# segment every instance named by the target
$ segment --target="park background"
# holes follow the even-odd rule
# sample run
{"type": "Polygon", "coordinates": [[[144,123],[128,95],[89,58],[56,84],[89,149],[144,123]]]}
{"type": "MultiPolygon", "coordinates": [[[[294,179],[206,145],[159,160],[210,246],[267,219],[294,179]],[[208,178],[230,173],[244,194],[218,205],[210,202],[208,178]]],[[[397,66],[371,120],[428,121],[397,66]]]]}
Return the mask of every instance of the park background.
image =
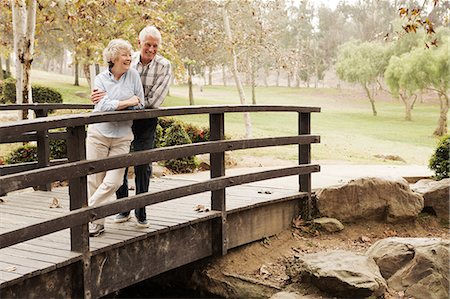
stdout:
{"type": "MultiPolygon", "coordinates": [[[[102,69],[101,51],[112,38],[125,38],[137,47],[137,32],[147,24],[154,24],[161,30],[163,38],[160,53],[172,61],[174,76],[169,95],[163,106],[226,104],[278,104],[322,107],[322,113],[312,115],[312,133],[321,135],[321,144],[312,145],[312,159],[322,163],[397,164],[427,165],[440,137],[447,133],[449,71],[448,62],[448,1],[287,1],[174,1],[36,1],[36,26],[32,49],[31,84],[48,87],[60,92],[64,103],[89,103],[90,85],[94,75],[102,69]]],[[[227,136],[254,137],[297,134],[297,130],[287,118],[294,115],[275,113],[269,115],[250,114],[251,123],[246,123],[240,114],[226,117],[225,129],[227,136]]],[[[0,60],[3,71],[0,80],[16,75],[14,45],[15,32],[11,2],[2,0],[0,60]]],[[[279,160],[296,160],[298,147],[288,147],[240,151],[235,154],[244,162],[250,157],[258,164],[280,163],[279,160]],[[259,157],[268,155],[275,159],[257,162],[259,157]]],[[[181,120],[201,127],[208,124],[208,117],[186,116],[181,120]]],[[[1,144],[0,155],[4,159],[15,147],[1,144]]],[[[15,115],[2,113],[2,121],[13,121],[15,115]]],[[[24,36],[32,33],[25,29],[24,36]]]]}

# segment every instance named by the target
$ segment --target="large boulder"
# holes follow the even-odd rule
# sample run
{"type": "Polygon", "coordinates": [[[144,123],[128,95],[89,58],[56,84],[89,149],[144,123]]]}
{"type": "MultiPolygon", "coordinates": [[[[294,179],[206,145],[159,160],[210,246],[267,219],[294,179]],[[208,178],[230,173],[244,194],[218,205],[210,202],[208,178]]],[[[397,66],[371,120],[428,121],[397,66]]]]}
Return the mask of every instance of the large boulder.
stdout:
{"type": "Polygon", "coordinates": [[[347,183],[322,189],[317,194],[317,207],[321,216],[336,218],[344,222],[351,222],[362,219],[365,220],[380,220],[395,223],[409,221],[415,219],[423,208],[423,197],[411,190],[407,181],[400,177],[394,178],[365,177],[352,180],[347,183]]]}
{"type": "Polygon", "coordinates": [[[436,216],[445,221],[449,221],[450,194],[450,178],[449,178],[438,181],[427,179],[419,180],[416,184],[411,185],[411,189],[416,192],[422,195],[424,199],[424,206],[432,208],[436,214],[436,216]]]}
{"type": "Polygon", "coordinates": [[[379,296],[383,294],[386,288],[386,283],[379,270],[373,258],[341,250],[334,250],[336,251],[313,253],[300,256],[290,262],[287,267],[286,272],[292,281],[309,281],[322,291],[334,296],[349,298],[360,298],[372,296],[379,296]]]}
{"type": "Polygon", "coordinates": [[[399,291],[404,292],[406,297],[412,297],[419,299],[449,298],[449,267],[450,241],[437,238],[398,238],[398,237],[379,240],[367,250],[366,255],[372,257],[380,268],[380,272],[387,281],[389,288],[399,291]]]}

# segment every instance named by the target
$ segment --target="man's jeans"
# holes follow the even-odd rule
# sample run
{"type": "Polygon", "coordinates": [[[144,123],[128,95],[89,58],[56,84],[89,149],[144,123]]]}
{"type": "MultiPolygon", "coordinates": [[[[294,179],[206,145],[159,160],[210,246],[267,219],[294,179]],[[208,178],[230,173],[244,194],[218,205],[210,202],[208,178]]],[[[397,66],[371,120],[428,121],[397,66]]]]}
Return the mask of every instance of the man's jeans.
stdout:
{"type": "MultiPolygon", "coordinates": [[[[131,146],[131,152],[153,149],[154,145],[157,122],[157,118],[152,118],[150,119],[141,119],[133,121],[132,130],[134,135],[134,139],[131,146]]],[[[135,175],[136,194],[148,192],[150,179],[152,171],[152,167],[151,164],[146,164],[142,165],[138,165],[134,167],[135,175]]],[[[116,192],[117,199],[128,197],[128,176],[127,178],[128,169],[127,167],[124,177],[123,184],[116,192]]],[[[135,211],[136,218],[140,221],[146,220],[146,214],[145,207],[140,208],[136,208],[135,211]]],[[[130,211],[120,213],[124,215],[129,215],[130,211]]]]}

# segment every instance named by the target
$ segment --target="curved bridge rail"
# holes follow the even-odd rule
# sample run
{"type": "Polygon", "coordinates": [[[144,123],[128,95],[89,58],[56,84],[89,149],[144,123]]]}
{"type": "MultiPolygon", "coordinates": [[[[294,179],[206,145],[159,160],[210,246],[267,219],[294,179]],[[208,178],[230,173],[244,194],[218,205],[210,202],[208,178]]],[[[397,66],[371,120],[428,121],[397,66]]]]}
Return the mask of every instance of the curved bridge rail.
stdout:
{"type": "MultiPolygon", "coordinates": [[[[211,191],[211,211],[215,210],[211,241],[214,254],[226,254],[228,237],[226,222],[227,218],[225,188],[233,186],[280,177],[299,175],[299,191],[305,193],[308,198],[308,209],[310,213],[311,181],[311,173],[320,171],[320,166],[311,164],[311,144],[320,142],[320,136],[311,135],[311,113],[320,112],[320,108],[313,107],[246,105],[228,105],[224,106],[197,106],[164,108],[151,110],[53,116],[2,124],[0,126],[0,142],[5,143],[37,139],[41,160],[31,168],[23,168],[18,172],[12,171],[0,176],[0,194],[35,186],[48,186],[53,181],[69,180],[70,211],[64,215],[23,228],[12,230],[0,235],[0,249],[35,238],[70,228],[71,250],[83,254],[83,274],[84,296],[91,297],[90,282],[90,253],[88,227],[90,221],[142,206],[146,206],[194,194],[211,191]],[[130,120],[166,116],[190,115],[191,114],[209,114],[210,142],[159,148],[96,160],[85,160],[85,126],[89,124],[112,121],[130,120]],[[141,194],[95,207],[87,207],[87,175],[123,167],[195,155],[209,153],[211,166],[210,179],[206,181],[163,191],[141,194]],[[244,112],[290,112],[298,114],[298,135],[266,138],[234,140],[225,140],[224,117],[225,113],[242,113],[244,112]],[[235,176],[225,176],[225,152],[234,150],[298,144],[299,165],[295,166],[235,176]],[[53,138],[63,138],[67,139],[68,163],[51,165],[48,156],[49,130],[65,128],[67,132],[61,133],[53,138]]],[[[0,105],[0,110],[9,110],[32,109],[46,111],[50,109],[67,109],[68,105],[0,105]]],[[[81,105],[82,110],[93,106],[81,105]]],[[[76,109],[72,104],[69,109],[76,109]]]]}

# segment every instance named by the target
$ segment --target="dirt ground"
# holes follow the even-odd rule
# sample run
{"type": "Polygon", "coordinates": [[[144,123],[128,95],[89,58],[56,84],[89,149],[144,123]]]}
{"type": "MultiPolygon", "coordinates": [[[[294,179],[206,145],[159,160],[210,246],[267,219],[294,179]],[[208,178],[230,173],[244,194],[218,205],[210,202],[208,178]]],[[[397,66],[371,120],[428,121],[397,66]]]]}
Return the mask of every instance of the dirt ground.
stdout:
{"type": "MultiPolygon", "coordinates": [[[[390,237],[414,237],[439,238],[450,239],[448,224],[442,223],[434,216],[422,212],[414,223],[394,224],[389,224],[372,221],[363,221],[344,225],[344,230],[337,233],[329,233],[321,231],[305,222],[301,221],[293,224],[292,228],[286,230],[279,234],[230,251],[228,255],[219,260],[215,268],[223,273],[232,273],[236,276],[246,279],[259,281],[263,284],[283,288],[289,283],[288,277],[285,273],[285,264],[286,260],[301,254],[340,249],[362,254],[373,244],[378,240],[390,237]]],[[[303,286],[296,286],[305,289],[301,290],[306,294],[312,295],[315,299],[325,295],[314,288],[303,286]]],[[[389,289],[384,298],[403,298],[402,295],[389,289]]]]}
{"type": "MultiPolygon", "coordinates": [[[[366,221],[362,220],[354,223],[344,223],[345,229],[336,233],[329,233],[322,230],[301,219],[293,219],[292,227],[274,236],[229,251],[227,255],[215,262],[214,270],[219,271],[223,274],[259,282],[264,285],[272,286],[282,289],[289,283],[289,278],[285,273],[285,262],[291,258],[301,254],[340,249],[362,254],[378,240],[390,237],[417,237],[450,239],[449,223],[442,223],[435,216],[422,212],[414,223],[391,224],[373,221],[366,221]]],[[[258,157],[245,157],[245,159],[236,159],[235,167],[252,167],[278,165],[285,165],[291,162],[281,160],[265,159],[258,157]]],[[[315,298],[327,297],[314,287],[301,290],[306,294],[311,295],[315,298]]],[[[384,298],[404,298],[390,289],[384,298]]],[[[301,288],[306,286],[297,286],[297,292],[301,288]]]]}

